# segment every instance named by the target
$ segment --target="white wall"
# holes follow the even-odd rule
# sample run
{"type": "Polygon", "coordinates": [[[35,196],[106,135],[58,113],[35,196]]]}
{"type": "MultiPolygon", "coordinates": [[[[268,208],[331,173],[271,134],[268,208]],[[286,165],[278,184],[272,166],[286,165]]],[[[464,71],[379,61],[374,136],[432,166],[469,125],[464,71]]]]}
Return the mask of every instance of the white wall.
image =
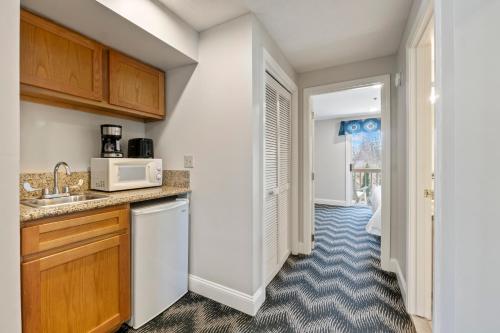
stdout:
{"type": "Polygon", "coordinates": [[[498,172],[500,156],[497,144],[499,135],[500,111],[498,101],[498,90],[500,86],[500,65],[498,59],[500,48],[498,33],[500,29],[500,1],[482,0],[440,0],[436,2],[437,59],[438,63],[437,84],[441,97],[437,107],[438,125],[438,183],[437,200],[441,203],[436,222],[437,256],[435,307],[435,332],[498,332],[500,325],[499,307],[500,291],[499,277],[500,273],[500,222],[500,211],[498,207],[498,193],[489,191],[500,187],[498,172]]]}
{"type": "Polygon", "coordinates": [[[136,0],[95,0],[124,17],[138,26],[164,42],[180,51],[193,59],[197,59],[198,49],[198,33],[190,26],[175,14],[157,0],[138,1],[136,0]]]}
{"type": "Polygon", "coordinates": [[[311,87],[324,85],[332,83],[336,83],[353,80],[386,74],[395,72],[396,66],[396,60],[395,56],[388,56],[386,57],[378,58],[365,61],[340,66],[332,67],[314,71],[302,73],[299,76],[299,84],[301,88],[311,87]]]}
{"type": "Polygon", "coordinates": [[[217,26],[200,33],[199,48],[199,64],[172,70],[167,73],[167,103],[168,115],[165,122],[146,124],[146,133],[155,140],[158,156],[164,158],[169,169],[183,169],[183,156],[191,153],[194,157],[194,167],[191,171],[192,203],[190,250],[190,274],[249,295],[255,294],[262,284],[262,239],[260,233],[261,220],[257,212],[260,206],[260,145],[261,93],[258,87],[263,85],[255,81],[262,77],[263,64],[261,59],[263,47],[275,48],[272,56],[279,55],[276,47],[261,27],[255,27],[258,22],[253,15],[249,14],[217,26]]]}
{"type": "Polygon", "coordinates": [[[47,105],[22,101],[20,105],[21,111],[20,115],[21,121],[21,172],[51,172],[58,161],[66,161],[74,171],[86,171],[90,166],[90,157],[100,157],[101,145],[100,124],[115,124],[123,126],[122,151],[127,155],[128,138],[145,137],[145,122],[112,117],[66,109],[47,105]]]}
{"type": "Polygon", "coordinates": [[[337,204],[345,203],[346,199],[346,136],[338,136],[340,123],[340,119],[329,119],[325,120],[315,120],[314,154],[315,190],[315,200],[319,200],[326,202],[325,200],[333,201],[337,204]]]}
{"type": "Polygon", "coordinates": [[[147,134],[155,140],[157,156],[165,159],[168,169],[183,169],[183,155],[191,153],[194,157],[194,167],[191,171],[192,200],[189,273],[247,294],[253,294],[252,239],[252,43],[251,16],[244,16],[200,33],[199,48],[199,64],[172,70],[167,73],[167,105],[168,115],[166,121],[147,124],[147,134]]]}
{"type": "Polygon", "coordinates": [[[19,11],[20,5],[18,0],[0,1],[0,39],[5,46],[0,54],[0,99],[2,103],[2,109],[0,113],[0,123],[2,127],[0,133],[0,182],[1,186],[0,197],[0,211],[2,216],[0,226],[0,260],[2,267],[2,271],[0,279],[0,316],[1,330],[5,332],[21,332],[20,301],[20,249],[18,184],[19,180],[19,36],[19,11]]]}

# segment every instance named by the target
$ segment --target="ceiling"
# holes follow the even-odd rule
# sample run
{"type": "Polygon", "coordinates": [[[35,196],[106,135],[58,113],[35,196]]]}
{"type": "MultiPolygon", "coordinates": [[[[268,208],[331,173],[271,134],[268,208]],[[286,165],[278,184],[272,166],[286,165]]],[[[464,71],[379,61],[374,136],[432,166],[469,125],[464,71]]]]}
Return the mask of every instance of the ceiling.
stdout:
{"type": "Polygon", "coordinates": [[[381,111],[381,85],[373,85],[371,86],[363,87],[346,90],[330,93],[313,96],[311,97],[313,110],[316,120],[321,120],[335,118],[339,118],[376,115],[380,115],[381,111]]]}
{"type": "Polygon", "coordinates": [[[184,20],[199,32],[247,13],[251,10],[240,0],[156,0],[162,3],[184,20]]]}
{"type": "Polygon", "coordinates": [[[279,46],[298,73],[390,55],[397,52],[410,9],[412,0],[316,0],[312,1],[298,0],[159,0],[197,30],[201,31],[251,11],[256,15],[279,46]]]}

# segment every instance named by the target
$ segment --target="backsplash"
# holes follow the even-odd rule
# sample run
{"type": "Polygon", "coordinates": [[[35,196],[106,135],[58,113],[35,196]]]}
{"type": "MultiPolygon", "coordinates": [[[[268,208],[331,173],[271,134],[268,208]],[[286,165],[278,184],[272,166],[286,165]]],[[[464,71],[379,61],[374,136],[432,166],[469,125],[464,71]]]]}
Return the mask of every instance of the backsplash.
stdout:
{"type": "Polygon", "coordinates": [[[190,186],[190,171],[184,170],[164,170],[163,173],[163,186],[178,187],[189,188],[190,186]]]}
{"type": "MultiPolygon", "coordinates": [[[[22,173],[20,176],[20,199],[23,200],[41,197],[41,192],[45,187],[52,191],[54,185],[52,172],[47,173],[22,173]],[[29,183],[33,189],[40,189],[40,190],[29,192],[24,189],[23,185],[25,182],[29,183]]],[[[90,174],[87,170],[83,172],[74,172],[69,176],[62,172],[59,173],[59,182],[60,186],[69,185],[71,193],[78,193],[86,191],[90,188],[90,174]],[[80,179],[83,181],[83,185],[78,186],[80,179]]]]}
{"type": "MultiPolygon", "coordinates": [[[[48,172],[46,173],[21,173],[19,187],[21,200],[36,198],[41,197],[41,190],[48,187],[50,191],[52,191],[53,185],[53,172],[48,172]],[[24,189],[23,185],[25,182],[29,183],[33,189],[41,189],[30,193],[24,189]]],[[[90,172],[86,171],[74,172],[69,176],[62,172],[59,173],[59,181],[60,187],[67,185],[70,186],[70,193],[81,193],[89,190],[90,186],[90,172]],[[82,186],[77,185],[81,179],[83,181],[82,186]]],[[[190,175],[189,171],[183,170],[163,170],[163,186],[189,188],[190,184],[190,175]]]]}

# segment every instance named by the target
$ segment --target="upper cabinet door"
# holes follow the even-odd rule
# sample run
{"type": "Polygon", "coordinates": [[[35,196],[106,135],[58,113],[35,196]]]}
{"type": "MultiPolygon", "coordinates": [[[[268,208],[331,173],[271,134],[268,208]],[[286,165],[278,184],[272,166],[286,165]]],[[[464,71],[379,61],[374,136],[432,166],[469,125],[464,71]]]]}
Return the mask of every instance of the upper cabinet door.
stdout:
{"type": "Polygon", "coordinates": [[[112,50],[109,51],[109,103],[115,105],[133,109],[161,116],[165,116],[165,76],[164,72],[152,67],[112,50]]]}
{"type": "Polygon", "coordinates": [[[72,95],[99,101],[103,99],[103,69],[102,65],[103,55],[103,47],[96,42],[28,12],[23,10],[21,14],[20,37],[20,79],[22,83],[72,95]]]}

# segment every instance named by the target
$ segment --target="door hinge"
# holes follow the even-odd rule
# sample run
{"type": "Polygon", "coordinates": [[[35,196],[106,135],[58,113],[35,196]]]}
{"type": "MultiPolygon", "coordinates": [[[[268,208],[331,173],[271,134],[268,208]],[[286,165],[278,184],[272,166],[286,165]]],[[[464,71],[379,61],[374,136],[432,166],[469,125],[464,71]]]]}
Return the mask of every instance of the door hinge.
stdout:
{"type": "Polygon", "coordinates": [[[353,170],[353,165],[354,164],[350,163],[349,168],[350,172],[354,171],[353,170]]]}
{"type": "Polygon", "coordinates": [[[312,172],[311,178],[314,182],[315,178],[315,174],[316,173],[312,172]]]}
{"type": "Polygon", "coordinates": [[[315,112],[311,112],[311,119],[315,119],[315,112]]]}
{"type": "Polygon", "coordinates": [[[314,242],[315,240],[315,236],[313,233],[311,236],[311,241],[314,242]]]}

